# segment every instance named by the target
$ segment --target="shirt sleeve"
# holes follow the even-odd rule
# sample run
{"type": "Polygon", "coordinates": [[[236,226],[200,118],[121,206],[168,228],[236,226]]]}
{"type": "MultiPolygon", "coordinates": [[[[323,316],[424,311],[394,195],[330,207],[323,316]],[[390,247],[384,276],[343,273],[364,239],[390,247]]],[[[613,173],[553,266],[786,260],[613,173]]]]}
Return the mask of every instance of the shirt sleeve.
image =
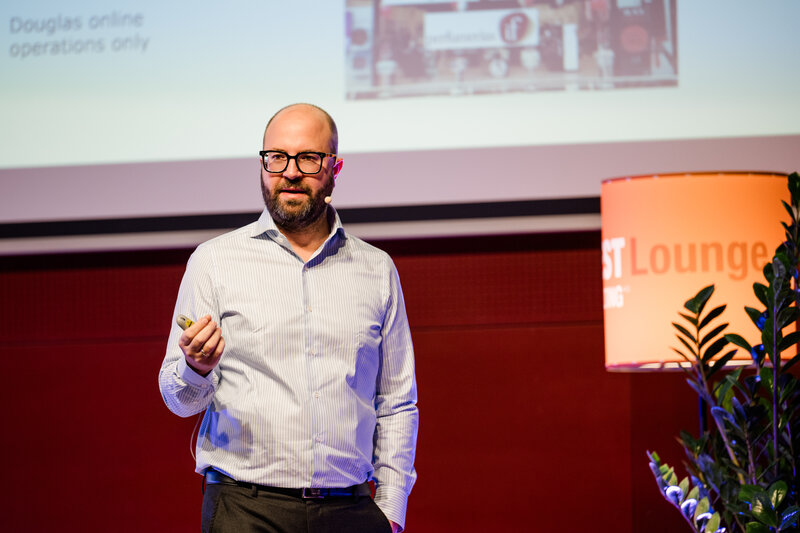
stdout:
{"type": "Polygon", "coordinates": [[[165,355],[159,374],[159,387],[166,405],[174,413],[182,417],[189,417],[206,409],[213,399],[219,377],[216,367],[207,377],[201,376],[188,365],[178,344],[182,331],[175,321],[178,314],[183,314],[194,320],[209,314],[219,324],[219,319],[213,283],[213,263],[211,254],[199,247],[190,258],[179,291],[176,303],[165,355]]]}
{"type": "Polygon", "coordinates": [[[404,527],[408,496],[416,479],[414,464],[418,426],[417,394],[414,364],[414,354],[399,277],[393,263],[389,259],[390,265],[388,291],[388,303],[382,331],[381,354],[381,367],[378,377],[375,405],[377,418],[373,464],[375,469],[374,476],[376,487],[375,502],[389,519],[404,527]]]}

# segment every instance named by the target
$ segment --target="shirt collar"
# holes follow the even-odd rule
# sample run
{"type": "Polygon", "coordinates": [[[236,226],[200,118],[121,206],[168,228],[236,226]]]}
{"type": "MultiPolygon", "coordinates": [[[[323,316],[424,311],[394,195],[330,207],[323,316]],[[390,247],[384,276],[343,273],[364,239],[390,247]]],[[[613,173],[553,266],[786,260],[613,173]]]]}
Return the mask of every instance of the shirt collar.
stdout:
{"type": "MultiPolygon", "coordinates": [[[[274,240],[283,237],[267,209],[265,207],[256,223],[253,227],[250,236],[255,237],[265,234],[274,240]]],[[[330,240],[334,235],[338,234],[343,238],[347,237],[338,213],[332,205],[327,205],[327,214],[331,229],[330,233],[326,241],[330,240]]]]}

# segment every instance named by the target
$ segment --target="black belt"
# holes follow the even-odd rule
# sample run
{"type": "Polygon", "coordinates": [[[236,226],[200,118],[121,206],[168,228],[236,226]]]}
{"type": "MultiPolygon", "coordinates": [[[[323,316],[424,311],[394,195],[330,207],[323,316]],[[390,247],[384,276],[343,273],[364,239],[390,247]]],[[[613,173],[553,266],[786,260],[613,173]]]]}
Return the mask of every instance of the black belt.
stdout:
{"type": "Polygon", "coordinates": [[[370,496],[371,492],[369,484],[365,482],[359,485],[341,488],[323,488],[309,487],[298,489],[266,486],[253,483],[238,481],[212,468],[210,468],[205,471],[204,479],[206,484],[219,484],[240,486],[253,490],[258,490],[287,495],[299,498],[312,499],[319,499],[335,497],[349,497],[370,496]]]}

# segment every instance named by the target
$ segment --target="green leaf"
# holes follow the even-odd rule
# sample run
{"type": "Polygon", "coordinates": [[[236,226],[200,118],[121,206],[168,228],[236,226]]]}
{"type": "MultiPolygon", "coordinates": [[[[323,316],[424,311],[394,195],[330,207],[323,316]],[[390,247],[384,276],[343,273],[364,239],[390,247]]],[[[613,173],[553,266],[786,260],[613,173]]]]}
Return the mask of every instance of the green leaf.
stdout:
{"type": "Polygon", "coordinates": [[[781,203],[784,207],[787,212],[788,212],[789,216],[793,218],[794,217],[794,213],[791,206],[785,201],[781,199],[781,203]]]}
{"type": "Polygon", "coordinates": [[[729,342],[744,349],[749,353],[751,353],[753,348],[744,338],[739,335],[735,334],[726,334],[725,337],[729,342]]]}
{"type": "Polygon", "coordinates": [[[790,415],[792,418],[795,414],[796,408],[800,407],[800,403],[797,403],[800,397],[796,396],[796,392],[800,386],[800,380],[796,379],[792,379],[782,386],[781,394],[779,400],[781,404],[785,402],[790,398],[794,398],[789,401],[789,408],[784,411],[784,413],[790,415]]]}
{"type": "Polygon", "coordinates": [[[721,519],[719,513],[715,512],[710,519],[706,525],[705,529],[705,533],[715,533],[719,527],[721,519]]]}
{"type": "Polygon", "coordinates": [[[680,312],[679,311],[679,315],[688,321],[694,326],[697,327],[698,325],[698,321],[696,317],[680,312]]]}
{"type": "Polygon", "coordinates": [[[753,503],[756,493],[762,492],[762,488],[757,485],[747,484],[743,484],[740,488],[738,494],[738,500],[747,503],[753,503]]]}
{"type": "Polygon", "coordinates": [[[783,412],[780,417],[778,423],[778,428],[779,432],[783,432],[789,422],[789,419],[792,417],[793,413],[789,412],[783,412]]]}
{"type": "Polygon", "coordinates": [[[732,373],[724,378],[720,383],[715,391],[715,393],[717,400],[717,404],[721,406],[727,410],[731,410],[731,399],[735,393],[732,388],[742,370],[741,366],[732,373]]]}
{"type": "Polygon", "coordinates": [[[696,359],[699,359],[697,354],[695,350],[683,337],[676,335],[678,339],[696,359]]]}
{"type": "Polygon", "coordinates": [[[778,300],[776,308],[778,315],[778,321],[779,329],[783,329],[787,325],[797,320],[798,316],[800,316],[800,309],[792,305],[795,301],[794,294],[788,291],[783,291],[778,294],[778,300]]]}
{"type": "Polygon", "coordinates": [[[767,315],[764,324],[761,335],[762,341],[764,343],[765,347],[769,353],[770,348],[773,341],[773,316],[767,315]]]}
{"type": "MultiPolygon", "coordinates": [[[[769,262],[764,265],[762,272],[766,280],[771,283],[774,278],[773,268],[771,262],[769,262]]],[[[754,291],[755,289],[755,284],[754,286],[754,291]]]]}
{"type": "Polygon", "coordinates": [[[774,483],[768,488],[767,493],[768,497],[773,509],[777,509],[782,502],[786,495],[788,491],[787,485],[784,481],[780,480],[774,483]]]}
{"type": "Polygon", "coordinates": [[[692,435],[682,429],[680,432],[680,436],[678,440],[692,455],[696,455],[700,453],[704,445],[701,439],[694,439],[692,435]]]}
{"type": "Polygon", "coordinates": [[[671,349],[683,358],[688,362],[690,363],[694,363],[695,362],[684,354],[684,353],[677,349],[673,347],[671,349]]]}
{"type": "Polygon", "coordinates": [[[696,344],[697,340],[694,335],[689,332],[686,328],[674,322],[671,324],[690,340],[692,340],[690,341],[696,344]]]}
{"type": "Polygon", "coordinates": [[[746,533],[770,533],[770,529],[764,525],[760,523],[756,522],[750,522],[746,524],[746,533]]]}
{"type": "Polygon", "coordinates": [[[771,527],[777,527],[777,512],[771,507],[770,502],[765,493],[761,492],[756,494],[751,505],[751,511],[754,517],[764,524],[765,524],[771,527]]]}
{"type": "Polygon", "coordinates": [[[708,347],[702,357],[702,362],[707,362],[721,351],[729,342],[724,336],[718,339],[708,347]]]}
{"type": "Polygon", "coordinates": [[[702,498],[699,502],[695,511],[694,520],[696,521],[697,517],[702,514],[708,512],[709,508],[709,503],[707,498],[702,498]]]}
{"type": "Polygon", "coordinates": [[[760,311],[757,309],[750,307],[745,307],[745,311],[755,326],[760,330],[763,328],[763,320],[762,316],[764,312],[760,311]]]}
{"type": "Polygon", "coordinates": [[[800,341],[800,331],[794,331],[785,336],[781,341],[779,345],[779,350],[783,351],[789,348],[793,345],[800,341]]]}
{"type": "Polygon", "coordinates": [[[760,369],[759,373],[762,383],[768,390],[772,390],[773,386],[773,369],[768,367],[764,367],[760,369]]]}
{"type": "Polygon", "coordinates": [[[675,486],[678,484],[678,480],[677,476],[674,471],[671,467],[670,471],[669,476],[665,478],[665,479],[670,486],[675,486]]]}
{"type": "Polygon", "coordinates": [[[734,357],[738,350],[735,349],[730,351],[721,357],[717,359],[711,367],[707,374],[707,378],[709,378],[713,375],[719,370],[723,368],[727,362],[731,360],[734,357]]]}
{"type": "Polygon", "coordinates": [[[720,401],[727,396],[730,389],[738,380],[743,369],[741,366],[734,369],[727,375],[723,377],[719,383],[715,386],[714,393],[715,397],[720,401]]]}
{"type": "Polygon", "coordinates": [[[753,288],[755,295],[758,299],[765,307],[769,307],[769,300],[767,296],[768,292],[767,286],[757,282],[753,283],[753,288]]]}
{"type": "Polygon", "coordinates": [[[800,202],[800,174],[795,171],[788,176],[788,189],[789,189],[792,202],[792,205],[798,205],[800,202]]]}
{"type": "Polygon", "coordinates": [[[707,325],[715,318],[721,314],[726,308],[726,305],[722,305],[717,307],[710,311],[707,315],[700,323],[698,329],[703,329],[707,325]]]}
{"type": "Polygon", "coordinates": [[[680,504],[684,501],[689,489],[689,481],[688,477],[685,477],[678,485],[681,490],[682,498],[681,496],[680,504]]]}
{"type": "Polygon", "coordinates": [[[760,381],[754,384],[749,382],[753,381],[753,376],[745,377],[741,382],[737,379],[732,379],[729,375],[724,378],[730,381],[735,389],[739,391],[746,399],[748,403],[752,401],[754,393],[757,391],[760,385],[760,381]]]}
{"type": "Polygon", "coordinates": [[[725,323],[715,328],[701,339],[699,346],[701,348],[708,342],[714,338],[726,328],[728,327],[729,323],[725,323]]]}
{"type": "Polygon", "coordinates": [[[714,285],[710,285],[702,289],[691,299],[685,302],[684,307],[691,312],[697,315],[701,313],[711,295],[714,293],[714,285]]]}
{"type": "Polygon", "coordinates": [[[768,335],[765,333],[761,335],[764,342],[764,346],[766,354],[770,362],[774,365],[776,357],[775,350],[776,346],[772,342],[772,334],[768,335]]]}
{"type": "Polygon", "coordinates": [[[789,189],[792,202],[792,205],[798,205],[800,202],[800,174],[796,171],[791,173],[788,177],[788,189],[789,189]]]}
{"type": "Polygon", "coordinates": [[[772,335],[773,331],[774,318],[771,314],[767,313],[766,314],[764,319],[764,323],[762,331],[762,337],[766,334],[772,335]]]}
{"type": "Polygon", "coordinates": [[[697,500],[699,496],[699,487],[695,486],[689,491],[689,492],[686,498],[687,499],[693,499],[697,500]]]}
{"type": "Polygon", "coordinates": [[[784,364],[781,370],[782,373],[785,372],[799,361],[800,361],[800,354],[798,354],[790,359],[789,361],[784,364]]]}

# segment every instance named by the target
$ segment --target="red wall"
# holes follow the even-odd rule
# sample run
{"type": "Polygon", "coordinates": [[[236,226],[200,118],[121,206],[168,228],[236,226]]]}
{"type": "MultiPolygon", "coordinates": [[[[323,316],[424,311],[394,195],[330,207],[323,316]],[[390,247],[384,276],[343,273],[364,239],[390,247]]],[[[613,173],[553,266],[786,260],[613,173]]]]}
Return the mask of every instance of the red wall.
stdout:
{"type": "MultiPolygon", "coordinates": [[[[547,531],[672,532],[685,530],[675,511],[662,499],[648,470],[645,450],[653,449],[678,466],[683,458],[674,437],[682,429],[696,431],[696,400],[680,374],[617,374],[604,371],[599,232],[538,235],[376,242],[393,256],[401,276],[416,349],[421,421],[417,461],[419,479],[410,499],[407,526],[409,532],[547,531]]],[[[4,466],[2,530],[9,531],[196,531],[199,525],[200,477],[193,473],[189,439],[196,419],[179,419],[164,407],[156,381],[177,290],[190,250],[0,258],[0,355],[3,359],[3,428],[0,452],[4,466]]]]}

